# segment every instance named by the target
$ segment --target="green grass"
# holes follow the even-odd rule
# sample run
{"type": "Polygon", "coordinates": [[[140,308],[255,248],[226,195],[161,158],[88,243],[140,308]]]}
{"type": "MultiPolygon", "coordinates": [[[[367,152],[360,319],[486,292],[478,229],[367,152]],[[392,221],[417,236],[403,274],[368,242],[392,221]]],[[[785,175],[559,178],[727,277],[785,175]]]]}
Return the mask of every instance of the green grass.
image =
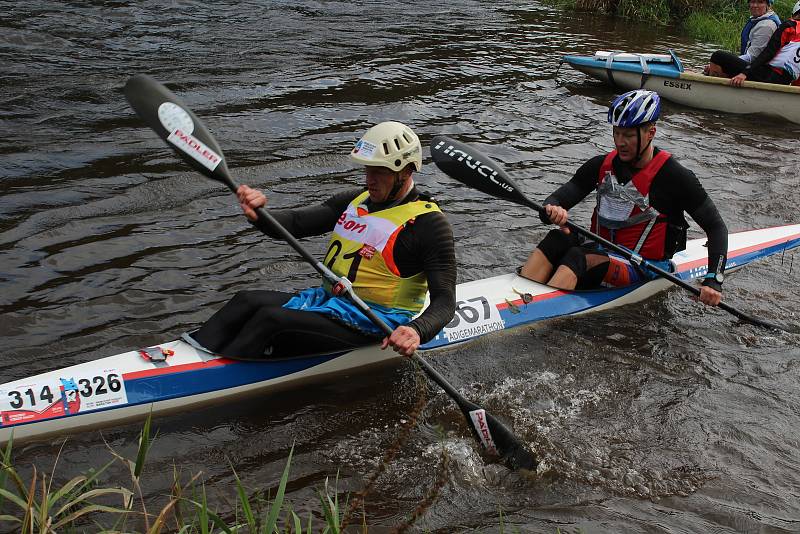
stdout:
{"type": "MultiPolygon", "coordinates": [[[[140,532],[150,534],[173,532],[184,534],[236,533],[263,534],[308,534],[321,532],[325,534],[341,534],[347,502],[340,506],[337,480],[331,488],[327,479],[318,494],[323,521],[314,518],[310,512],[306,520],[301,520],[285,497],[294,447],[290,451],[275,494],[272,498],[260,491],[252,492],[246,489],[234,469],[236,499],[235,510],[222,512],[211,509],[207,500],[205,484],[197,484],[198,474],[184,484],[178,471],[174,469],[172,489],[167,502],[157,513],[148,513],[140,484],[148,453],[155,439],[150,437],[150,420],[148,416],[139,437],[139,445],[135,460],[128,460],[112,450],[112,460],[98,470],[93,469],[60,485],[55,485],[58,457],[50,474],[40,473],[34,465],[28,481],[12,463],[12,440],[0,454],[0,530],[7,530],[9,526],[21,534],[51,534],[68,532],[140,532]],[[120,461],[131,473],[131,489],[120,485],[101,487],[100,478],[109,467],[120,461]]],[[[367,532],[365,523],[361,531],[367,532]]]]}
{"type": "MultiPolygon", "coordinates": [[[[599,12],[652,24],[676,23],[681,25],[695,38],[716,43],[732,51],[738,51],[741,30],[749,15],[747,3],[740,0],[544,0],[550,4],[577,11],[599,12]]],[[[774,10],[784,20],[789,17],[791,8],[794,4],[794,0],[775,0],[774,10]]]]}

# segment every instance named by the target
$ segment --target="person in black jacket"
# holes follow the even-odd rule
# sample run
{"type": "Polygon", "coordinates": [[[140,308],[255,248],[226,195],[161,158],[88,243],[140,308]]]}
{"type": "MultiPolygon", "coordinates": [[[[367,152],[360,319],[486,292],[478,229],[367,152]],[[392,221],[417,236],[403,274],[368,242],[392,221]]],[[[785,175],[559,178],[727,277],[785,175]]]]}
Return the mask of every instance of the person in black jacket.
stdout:
{"type": "Polygon", "coordinates": [[[559,188],[545,200],[541,221],[560,225],[562,229],[550,231],[530,256],[520,271],[521,276],[562,289],[590,289],[601,285],[622,286],[653,278],[657,275],[591,242],[587,242],[564,226],[568,220],[568,210],[595,191],[598,203],[592,217],[592,231],[612,242],[628,249],[667,271],[671,270],[669,260],[674,253],[685,248],[687,223],[683,213],[688,213],[705,231],[708,237],[708,273],[702,282],[699,300],[708,305],[719,305],[727,250],[728,229],[713,203],[694,174],[675,161],[669,153],[653,146],[661,100],[656,92],[637,89],[619,96],[609,108],[608,120],[613,126],[615,150],[608,154],[596,156],[582,165],[571,180],[559,188]]]}
{"type": "MultiPolygon", "coordinates": [[[[270,212],[274,218],[297,238],[332,233],[323,261],[337,276],[346,276],[356,293],[394,331],[388,337],[352,303],[327,282],[294,295],[272,290],[246,290],[239,293],[195,332],[189,339],[210,352],[238,359],[252,359],[341,351],[383,340],[382,349],[390,346],[401,355],[410,356],[420,344],[430,340],[452,319],[455,309],[456,267],[452,229],[433,199],[417,190],[412,176],[422,165],[420,141],[409,127],[392,121],[378,124],[367,131],[354,147],[350,156],[353,161],[365,166],[366,187],[341,192],[319,205],[270,212]],[[423,310],[428,291],[430,304],[423,310]]],[[[261,191],[242,185],[237,192],[243,212],[250,221],[271,237],[281,237],[258,218],[254,210],[266,205],[267,199],[261,191]]]]}

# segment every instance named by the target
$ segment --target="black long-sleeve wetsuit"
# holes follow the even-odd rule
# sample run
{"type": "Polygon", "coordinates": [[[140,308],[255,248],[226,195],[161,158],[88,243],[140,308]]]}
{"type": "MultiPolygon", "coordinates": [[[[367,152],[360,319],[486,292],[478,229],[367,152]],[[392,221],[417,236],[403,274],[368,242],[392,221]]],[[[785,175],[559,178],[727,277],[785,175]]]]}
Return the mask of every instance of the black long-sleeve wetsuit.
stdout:
{"type": "MultiPolygon", "coordinates": [[[[667,234],[665,248],[665,258],[669,258],[676,252],[685,249],[686,231],[689,225],[683,213],[688,213],[700,226],[708,236],[709,273],[722,272],[726,259],[728,243],[728,230],[716,207],[693,172],[684,167],[671,157],[664,164],[653,179],[649,193],[649,202],[652,207],[667,218],[667,234]]],[[[579,168],[572,179],[563,185],[546,199],[544,204],[558,205],[568,210],[576,205],[596,189],[600,169],[606,156],[600,155],[589,160],[579,168]]],[[[617,157],[612,160],[615,175],[621,184],[625,184],[631,180],[637,170],[617,157]]],[[[550,222],[546,215],[541,215],[542,221],[549,224],[550,222]]],[[[656,147],[654,155],[660,152],[656,147]]]]}
{"type": "MultiPolygon", "coordinates": [[[[273,355],[292,355],[299,352],[328,352],[373,343],[375,339],[320,314],[282,308],[292,295],[273,291],[242,291],[206,322],[193,337],[209,350],[231,357],[258,359],[273,355]]],[[[408,277],[425,272],[430,296],[429,306],[407,325],[418,331],[422,344],[430,340],[452,319],[455,307],[456,265],[452,230],[445,216],[439,212],[430,212],[416,217],[413,224],[407,224],[398,234],[394,247],[394,259],[401,276],[408,277]]],[[[270,210],[270,214],[296,238],[300,238],[324,234],[333,230],[339,218],[350,202],[365,189],[352,189],[337,194],[320,204],[301,208],[270,210]]],[[[427,198],[414,187],[399,204],[427,198]]],[[[270,226],[257,223],[257,227],[270,237],[281,238],[270,226]]],[[[367,201],[367,206],[371,213],[388,208],[389,204],[371,204],[367,201]]]]}

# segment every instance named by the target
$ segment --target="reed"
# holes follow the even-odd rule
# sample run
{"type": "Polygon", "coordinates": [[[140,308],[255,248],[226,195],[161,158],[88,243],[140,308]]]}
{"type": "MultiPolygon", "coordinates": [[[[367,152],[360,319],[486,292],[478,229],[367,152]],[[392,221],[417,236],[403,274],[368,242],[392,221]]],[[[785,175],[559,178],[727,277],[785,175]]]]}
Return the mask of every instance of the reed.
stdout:
{"type": "Polygon", "coordinates": [[[16,531],[25,534],[41,533],[46,534],[73,530],[76,524],[87,524],[90,517],[102,513],[112,515],[127,514],[125,503],[131,499],[132,491],[121,487],[99,487],[98,478],[116,461],[113,460],[98,470],[91,470],[86,474],[75,477],[59,486],[55,485],[55,472],[60,454],[54,463],[53,470],[50,474],[39,473],[35,465],[27,482],[22,475],[12,464],[11,457],[13,440],[9,440],[0,467],[3,474],[0,478],[0,495],[3,499],[0,505],[0,526],[4,523],[13,525],[16,531]],[[109,504],[110,497],[122,497],[122,507],[109,504]]]}
{"type": "MultiPolygon", "coordinates": [[[[154,515],[147,511],[140,482],[148,454],[155,438],[150,436],[150,420],[149,416],[140,434],[136,458],[130,461],[111,449],[112,459],[98,470],[93,469],[60,485],[56,484],[57,457],[51,473],[42,473],[33,465],[28,481],[12,461],[13,439],[0,454],[0,531],[13,530],[22,534],[52,534],[67,532],[120,532],[156,534],[163,532],[174,532],[198,534],[248,532],[254,534],[310,534],[314,532],[342,533],[342,521],[347,504],[339,502],[338,477],[332,486],[327,478],[318,494],[323,520],[315,519],[310,512],[306,521],[301,520],[285,497],[293,453],[292,446],[274,497],[260,491],[248,492],[233,468],[237,498],[234,510],[218,511],[209,506],[204,483],[197,484],[199,473],[183,483],[179,471],[173,470],[172,488],[166,504],[154,515]],[[130,471],[132,489],[117,485],[102,487],[101,479],[104,472],[119,461],[130,471]]],[[[362,532],[368,531],[364,523],[362,532]]]]}

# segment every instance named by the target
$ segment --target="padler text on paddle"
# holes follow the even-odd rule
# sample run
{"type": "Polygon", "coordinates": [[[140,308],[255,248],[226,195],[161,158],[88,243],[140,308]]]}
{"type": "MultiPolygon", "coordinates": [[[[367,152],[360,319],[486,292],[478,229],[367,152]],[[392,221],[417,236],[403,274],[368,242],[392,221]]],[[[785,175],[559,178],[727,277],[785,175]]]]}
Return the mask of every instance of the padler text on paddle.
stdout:
{"type": "Polygon", "coordinates": [[[222,158],[198,139],[188,133],[183,132],[180,128],[176,128],[168,137],[167,140],[200,164],[212,171],[216,169],[222,158]]]}

